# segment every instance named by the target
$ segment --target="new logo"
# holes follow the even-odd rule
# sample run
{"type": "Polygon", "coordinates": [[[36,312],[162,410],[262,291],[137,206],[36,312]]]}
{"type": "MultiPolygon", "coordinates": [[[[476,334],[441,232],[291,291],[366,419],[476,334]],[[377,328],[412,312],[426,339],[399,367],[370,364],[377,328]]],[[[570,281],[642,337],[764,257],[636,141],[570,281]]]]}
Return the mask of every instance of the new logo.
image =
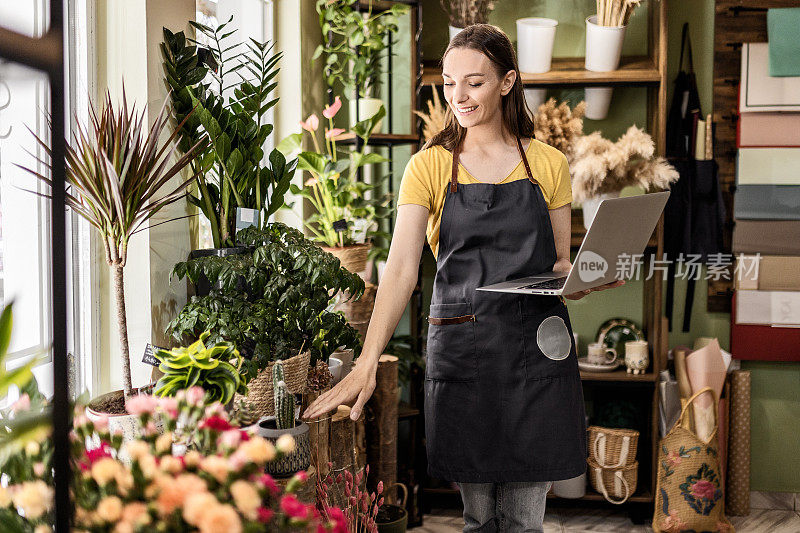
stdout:
{"type": "Polygon", "coordinates": [[[584,282],[592,282],[604,276],[608,269],[608,263],[603,257],[596,253],[591,251],[583,251],[578,258],[578,272],[580,279],[584,282]]]}

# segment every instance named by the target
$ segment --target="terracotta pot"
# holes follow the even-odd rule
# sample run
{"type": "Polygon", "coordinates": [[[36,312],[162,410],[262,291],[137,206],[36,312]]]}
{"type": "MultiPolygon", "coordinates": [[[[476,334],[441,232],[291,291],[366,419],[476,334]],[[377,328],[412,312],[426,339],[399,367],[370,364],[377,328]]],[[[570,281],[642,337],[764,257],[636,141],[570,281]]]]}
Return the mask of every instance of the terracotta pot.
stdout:
{"type": "Polygon", "coordinates": [[[301,470],[306,470],[311,462],[311,448],[309,436],[309,426],[300,420],[295,420],[295,428],[283,429],[278,429],[274,415],[260,420],[257,427],[257,434],[275,444],[279,437],[285,434],[291,435],[295,441],[295,450],[279,459],[268,462],[264,470],[271,475],[279,477],[288,477],[301,470]]]}
{"type": "Polygon", "coordinates": [[[322,249],[335,256],[340,260],[342,266],[352,273],[358,274],[364,271],[366,268],[367,255],[371,247],[371,243],[364,243],[339,247],[333,247],[321,246],[322,249]]]}

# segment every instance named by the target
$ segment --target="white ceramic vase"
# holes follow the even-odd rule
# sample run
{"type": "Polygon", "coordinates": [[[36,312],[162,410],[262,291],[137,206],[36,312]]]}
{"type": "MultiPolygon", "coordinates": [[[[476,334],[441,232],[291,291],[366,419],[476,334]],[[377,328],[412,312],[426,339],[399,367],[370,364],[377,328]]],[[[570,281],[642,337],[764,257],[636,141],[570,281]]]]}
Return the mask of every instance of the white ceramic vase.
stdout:
{"type": "Polygon", "coordinates": [[[534,115],[536,114],[539,106],[545,102],[547,89],[543,88],[524,88],[523,90],[526,103],[528,107],[534,115]]]}
{"type": "Polygon", "coordinates": [[[604,193],[585,200],[581,203],[583,214],[584,227],[588,231],[592,223],[601,202],[606,199],[619,197],[620,193],[619,191],[613,191],[615,192],[604,193]]]}
{"type": "Polygon", "coordinates": [[[613,92],[613,87],[584,87],[586,107],[584,117],[593,120],[601,120],[605,119],[608,113],[613,92]]]}
{"type": "Polygon", "coordinates": [[[597,16],[593,15],[586,18],[586,41],[585,68],[590,71],[603,72],[616,70],[619,65],[624,38],[627,26],[603,26],[596,24],[597,16]]]}
{"type": "Polygon", "coordinates": [[[551,69],[553,47],[558,23],[555,19],[535,17],[529,17],[516,20],[517,33],[517,46],[518,60],[520,72],[529,73],[545,73],[551,69]]]}
{"type": "Polygon", "coordinates": [[[457,34],[463,30],[463,28],[453,27],[455,26],[449,25],[448,24],[449,34],[449,39],[452,40],[457,34]]]}
{"type": "MultiPolygon", "coordinates": [[[[357,123],[371,117],[377,113],[380,107],[384,104],[382,100],[378,98],[366,97],[353,99],[349,103],[350,119],[351,127],[357,123]],[[356,102],[359,104],[356,109],[356,102]]],[[[383,119],[378,121],[373,133],[383,133],[383,119]]],[[[391,110],[386,109],[387,115],[391,110]]]]}
{"type": "Polygon", "coordinates": [[[331,384],[331,386],[335,385],[342,379],[343,363],[341,360],[335,357],[331,356],[328,360],[329,371],[330,371],[333,377],[331,384]]]}

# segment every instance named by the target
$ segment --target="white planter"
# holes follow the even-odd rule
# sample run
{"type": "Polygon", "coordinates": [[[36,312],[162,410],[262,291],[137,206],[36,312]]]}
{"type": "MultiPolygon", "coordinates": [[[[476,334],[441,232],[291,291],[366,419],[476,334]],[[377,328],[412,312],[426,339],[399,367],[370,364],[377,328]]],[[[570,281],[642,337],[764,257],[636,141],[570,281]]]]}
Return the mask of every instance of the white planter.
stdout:
{"type": "Polygon", "coordinates": [[[584,227],[588,231],[593,221],[602,200],[619,197],[620,193],[619,191],[613,191],[615,192],[604,193],[594,197],[584,200],[582,204],[584,227]]]}
{"type": "Polygon", "coordinates": [[[123,391],[119,390],[104,394],[90,401],[85,410],[87,418],[93,422],[97,422],[100,418],[105,417],[108,419],[108,426],[109,432],[113,434],[118,431],[121,431],[123,439],[126,442],[134,439],[140,434],[141,424],[138,415],[124,414],[109,414],[98,411],[95,407],[100,401],[110,396],[123,394],[123,391]]]}
{"type": "Polygon", "coordinates": [[[337,384],[342,378],[343,366],[343,361],[335,357],[331,356],[328,360],[329,371],[330,371],[333,377],[331,384],[332,387],[337,384]]]}
{"type": "Polygon", "coordinates": [[[597,16],[593,15],[586,19],[586,40],[585,69],[592,71],[603,72],[612,71],[618,69],[625,34],[626,26],[601,26],[596,24],[597,16]]]}
{"type": "Polygon", "coordinates": [[[518,19],[516,20],[517,34],[517,52],[520,72],[529,73],[542,73],[547,72],[551,69],[552,55],[556,30],[558,23],[555,19],[533,17],[518,19]]]}
{"type": "Polygon", "coordinates": [[[557,496],[563,498],[568,498],[572,499],[581,498],[586,494],[586,474],[584,473],[577,477],[553,482],[553,493],[557,496]]]}
{"type": "Polygon", "coordinates": [[[449,39],[451,40],[459,33],[463,30],[463,28],[453,27],[455,26],[449,25],[448,24],[449,32],[449,39]]]}
{"type": "Polygon", "coordinates": [[[613,91],[613,87],[585,87],[585,100],[586,104],[585,117],[592,120],[601,120],[606,118],[609,109],[613,91]]]}
{"type": "MultiPolygon", "coordinates": [[[[384,105],[382,100],[378,98],[366,97],[357,100],[353,99],[349,102],[350,118],[351,127],[358,122],[365,120],[376,114],[381,106],[384,105]],[[356,101],[358,104],[358,108],[356,111],[356,101]]],[[[376,125],[373,133],[383,133],[383,118],[376,125]]],[[[386,109],[387,114],[391,111],[386,109]]]]}
{"type": "Polygon", "coordinates": [[[536,114],[539,106],[545,102],[547,89],[539,88],[524,88],[523,90],[526,103],[528,107],[534,115],[536,114]]]}

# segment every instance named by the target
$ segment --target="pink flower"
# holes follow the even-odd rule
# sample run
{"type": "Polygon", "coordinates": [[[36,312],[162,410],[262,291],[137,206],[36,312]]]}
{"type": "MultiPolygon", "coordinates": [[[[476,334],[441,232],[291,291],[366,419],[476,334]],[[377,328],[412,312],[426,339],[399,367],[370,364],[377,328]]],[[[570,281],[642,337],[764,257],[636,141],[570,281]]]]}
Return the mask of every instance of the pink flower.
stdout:
{"type": "Polygon", "coordinates": [[[347,520],[343,511],[338,507],[330,507],[326,510],[328,516],[330,520],[334,522],[334,527],[332,533],[348,533],[347,520]]]}
{"type": "Polygon", "coordinates": [[[230,469],[234,471],[239,471],[249,462],[247,457],[244,453],[240,451],[236,451],[228,457],[228,464],[230,469]]]}
{"type": "Polygon", "coordinates": [[[326,118],[331,119],[337,114],[341,107],[342,103],[338,94],[335,98],[333,105],[326,106],[323,112],[323,116],[326,118]]]}
{"type": "Polygon", "coordinates": [[[241,441],[241,431],[237,429],[231,429],[223,432],[220,436],[218,440],[218,445],[229,448],[236,448],[241,441]]]}
{"type": "Polygon", "coordinates": [[[302,121],[298,124],[305,130],[313,133],[318,129],[319,125],[319,120],[316,114],[312,114],[307,118],[305,122],[302,121]]]}
{"type": "Polygon", "coordinates": [[[141,415],[146,413],[151,414],[158,404],[158,400],[156,397],[148,395],[139,394],[128,399],[125,403],[127,412],[133,415],[141,415]]]}
{"type": "Polygon", "coordinates": [[[301,520],[305,520],[310,518],[309,508],[301,502],[292,494],[288,494],[281,497],[280,506],[284,513],[291,518],[295,518],[301,520]]]}
{"type": "Polygon", "coordinates": [[[108,416],[103,414],[98,417],[94,422],[95,428],[100,432],[106,432],[108,429],[109,420],[108,416]]]}
{"type": "Polygon", "coordinates": [[[214,415],[200,422],[199,429],[206,429],[206,428],[218,431],[226,431],[232,429],[232,427],[229,422],[225,419],[219,416],[214,415]]]}
{"type": "Polygon", "coordinates": [[[274,514],[274,510],[266,508],[262,506],[258,508],[258,521],[262,523],[266,523],[270,521],[274,514]]]}
{"type": "Polygon", "coordinates": [[[293,476],[299,480],[299,481],[304,482],[308,480],[308,476],[306,472],[301,470],[297,472],[297,473],[293,476]]]}
{"type": "Polygon", "coordinates": [[[29,395],[27,393],[23,393],[16,402],[11,405],[11,411],[16,414],[21,411],[26,411],[30,409],[31,404],[29,395]]]}
{"type": "Polygon", "coordinates": [[[256,481],[269,490],[272,495],[277,495],[280,490],[273,478],[268,474],[266,473],[256,477],[256,481]]]}
{"type": "Polygon", "coordinates": [[[345,132],[345,130],[341,128],[334,128],[332,129],[326,129],[325,133],[325,137],[328,139],[338,136],[345,132]]]}
{"type": "Polygon", "coordinates": [[[204,401],[205,395],[205,391],[202,387],[194,386],[187,390],[186,398],[188,403],[194,405],[201,405],[204,401]]]}
{"type": "Polygon", "coordinates": [[[680,464],[682,460],[681,456],[675,451],[673,451],[668,454],[667,460],[671,467],[680,464]]]}
{"type": "Polygon", "coordinates": [[[715,496],[716,486],[711,482],[707,480],[700,479],[691,486],[690,490],[693,496],[704,499],[713,500],[715,496]]]}
{"type": "Polygon", "coordinates": [[[177,417],[178,403],[177,398],[169,397],[159,398],[159,403],[160,407],[172,417],[177,417]]]}

